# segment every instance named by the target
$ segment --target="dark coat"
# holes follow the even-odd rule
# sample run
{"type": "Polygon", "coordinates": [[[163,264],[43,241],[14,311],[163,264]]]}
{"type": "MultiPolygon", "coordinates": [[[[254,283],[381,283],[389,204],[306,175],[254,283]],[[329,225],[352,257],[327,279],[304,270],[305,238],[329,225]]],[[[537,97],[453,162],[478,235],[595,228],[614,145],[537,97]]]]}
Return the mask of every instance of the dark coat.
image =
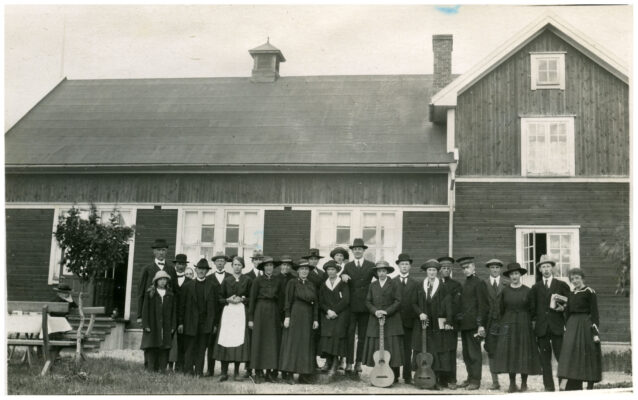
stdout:
{"type": "Polygon", "coordinates": [[[248,306],[252,284],[253,280],[245,275],[240,275],[238,282],[232,274],[228,274],[222,283],[218,292],[218,299],[221,308],[225,307],[228,303],[227,299],[234,295],[244,298],[242,302],[246,310],[248,306]]]}
{"type": "Polygon", "coordinates": [[[564,282],[559,280],[554,277],[551,282],[549,290],[545,287],[542,279],[533,285],[529,294],[531,299],[531,319],[536,322],[535,331],[535,335],[538,337],[544,336],[549,333],[556,335],[562,336],[565,328],[565,320],[564,313],[550,309],[551,295],[558,294],[567,297],[570,295],[570,287],[564,282]]]}
{"type": "Polygon", "coordinates": [[[321,286],[325,281],[327,278],[327,274],[323,271],[316,267],[309,271],[308,277],[307,279],[314,284],[318,294],[318,292],[321,286]]]}
{"type": "Polygon", "coordinates": [[[172,342],[172,337],[177,325],[176,312],[177,303],[176,298],[169,288],[166,291],[163,300],[154,287],[146,292],[142,316],[143,335],[140,349],[157,348],[170,349],[172,342]]]}
{"type": "Polygon", "coordinates": [[[368,320],[368,325],[365,336],[374,338],[379,337],[379,323],[374,313],[378,310],[383,310],[387,312],[384,330],[385,336],[399,336],[404,334],[403,325],[400,314],[401,296],[400,290],[396,281],[388,277],[386,283],[381,288],[379,281],[371,282],[366,299],[366,307],[372,316],[368,320]]]}
{"type": "Polygon", "coordinates": [[[500,326],[499,321],[501,314],[499,308],[499,295],[501,294],[505,287],[509,286],[509,280],[501,275],[496,291],[491,284],[491,276],[483,280],[485,284],[488,302],[488,316],[485,327],[487,335],[485,339],[484,347],[490,357],[491,357],[495,354],[498,338],[500,326]]]}
{"type": "Polygon", "coordinates": [[[337,338],[346,336],[349,322],[349,306],[350,302],[349,289],[347,284],[342,281],[332,290],[329,289],[324,281],[319,290],[319,305],[321,313],[321,336],[335,337],[337,338]],[[326,314],[328,310],[334,311],[337,315],[337,319],[327,319],[326,314]]]}
{"type": "Polygon", "coordinates": [[[361,267],[357,268],[354,261],[350,261],[345,265],[343,275],[345,274],[349,276],[348,284],[350,291],[350,312],[367,312],[366,299],[372,279],[375,275],[374,270],[375,264],[368,260],[364,260],[361,267]]]}
{"type": "Polygon", "coordinates": [[[460,322],[462,319],[462,311],[461,307],[462,297],[462,285],[457,281],[451,278],[443,279],[442,277],[441,281],[442,281],[446,291],[450,297],[450,301],[452,312],[454,317],[452,320],[447,322],[452,325],[455,330],[458,330],[460,322]]]}
{"type": "Polygon", "coordinates": [[[426,329],[428,342],[428,349],[432,352],[441,352],[451,350],[445,347],[444,330],[439,329],[438,318],[445,318],[447,322],[453,320],[453,315],[451,303],[451,298],[446,290],[446,286],[439,280],[439,285],[436,291],[433,291],[431,299],[427,299],[427,292],[422,282],[417,289],[417,301],[413,306],[413,310],[417,318],[413,322],[414,332],[412,340],[412,348],[417,352],[422,352],[421,337],[422,325],[418,315],[425,313],[428,318],[428,325],[426,329]]]}
{"type": "Polygon", "coordinates": [[[459,326],[459,330],[475,330],[480,326],[484,327],[487,320],[489,308],[488,304],[487,295],[484,282],[474,275],[469,276],[462,285],[461,306],[461,317],[459,326]]]}
{"type": "MultiPolygon", "coordinates": [[[[153,286],[152,281],[155,275],[160,269],[154,261],[151,265],[144,267],[138,286],[138,318],[141,317],[146,290],[150,287],[153,286]]],[[[171,278],[166,288],[173,290],[177,285],[177,275],[174,266],[167,260],[165,260],[164,270],[171,278]]]]}
{"type": "Polygon", "coordinates": [[[401,303],[400,312],[401,318],[404,328],[412,329],[416,320],[418,319],[418,315],[415,311],[415,306],[417,303],[417,293],[422,285],[422,280],[418,280],[412,277],[412,275],[408,275],[407,285],[402,284],[400,276],[394,278],[399,288],[401,296],[401,303]]]}
{"type": "MultiPolygon", "coordinates": [[[[221,283],[218,281],[215,274],[216,268],[213,268],[213,272],[209,275],[206,276],[212,280],[212,284],[216,287],[216,292],[218,296],[221,291],[221,287],[224,280],[230,276],[232,276],[233,275],[227,272],[224,272],[224,278],[221,283]]],[[[219,308],[219,312],[216,317],[215,322],[215,326],[218,326],[221,319],[221,308],[219,308]]]]}
{"type": "Polygon", "coordinates": [[[255,317],[254,313],[256,308],[257,302],[261,300],[269,301],[273,301],[277,304],[277,308],[279,311],[278,316],[283,322],[284,314],[285,288],[288,281],[282,276],[272,276],[270,280],[264,275],[260,275],[252,282],[250,294],[248,312],[247,317],[248,321],[254,321],[255,317]]]}
{"type": "Polygon", "coordinates": [[[218,318],[219,311],[218,300],[218,292],[217,285],[212,282],[217,280],[212,276],[207,276],[205,280],[206,289],[205,292],[205,304],[198,304],[197,299],[196,285],[197,279],[191,280],[183,285],[181,299],[184,300],[179,303],[178,320],[178,325],[184,325],[184,335],[194,336],[197,334],[199,322],[199,311],[200,307],[206,307],[206,320],[203,321],[205,333],[211,333],[218,318]]]}

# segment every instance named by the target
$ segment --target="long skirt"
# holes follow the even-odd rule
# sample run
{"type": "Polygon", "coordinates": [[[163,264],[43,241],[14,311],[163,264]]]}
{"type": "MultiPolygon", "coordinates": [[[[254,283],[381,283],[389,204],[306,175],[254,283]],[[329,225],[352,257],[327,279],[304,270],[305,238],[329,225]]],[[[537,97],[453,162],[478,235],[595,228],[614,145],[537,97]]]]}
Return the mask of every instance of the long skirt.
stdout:
{"type": "MultiPolygon", "coordinates": [[[[398,335],[394,336],[384,336],[384,349],[390,352],[390,359],[389,363],[390,367],[401,367],[403,364],[403,351],[404,353],[403,335],[398,335]]],[[[363,355],[363,359],[366,365],[371,367],[375,366],[373,355],[375,351],[379,350],[379,337],[366,337],[364,345],[363,355]]]]}
{"type": "Polygon", "coordinates": [[[312,329],[313,321],[313,306],[308,303],[300,301],[295,301],[292,305],[289,328],[284,328],[281,343],[279,369],[282,371],[304,374],[310,374],[315,372],[314,364],[315,352],[314,330],[312,329]]]}
{"type": "MultiPolygon", "coordinates": [[[[451,355],[451,353],[444,346],[446,338],[445,336],[446,332],[442,330],[427,330],[427,352],[433,356],[433,363],[431,367],[434,371],[451,372],[456,365],[456,357],[451,355]]],[[[416,364],[416,355],[422,351],[422,330],[415,328],[413,331],[412,341],[411,346],[414,352],[413,364],[414,370],[418,367],[416,364]]]]}
{"type": "Polygon", "coordinates": [[[335,338],[326,336],[322,336],[319,343],[319,352],[322,357],[331,356],[337,356],[346,357],[347,341],[346,337],[339,338],[335,338]]]}
{"type": "Polygon", "coordinates": [[[513,312],[507,311],[501,321],[496,348],[495,357],[494,373],[516,373],[532,375],[539,375],[542,373],[538,349],[528,313],[526,312],[513,312]]]}
{"type": "Polygon", "coordinates": [[[251,364],[251,368],[258,370],[279,368],[279,356],[281,341],[281,333],[282,329],[279,309],[276,300],[257,300],[255,309],[252,333],[250,360],[251,364]]]}
{"type": "Polygon", "coordinates": [[[226,305],[224,308],[220,325],[215,342],[213,353],[213,359],[221,361],[232,362],[245,362],[250,360],[250,332],[246,320],[245,308],[243,305],[237,306],[226,305]],[[243,329],[243,343],[233,346],[226,345],[228,338],[237,337],[237,329],[243,329]],[[243,322],[238,325],[238,321],[243,322]]]}
{"type": "Polygon", "coordinates": [[[557,375],[559,378],[570,379],[593,382],[600,382],[602,379],[602,357],[600,343],[593,343],[592,322],[589,314],[579,313],[577,314],[571,314],[566,324],[566,331],[564,335],[558,367],[557,375]]]}
{"type": "Polygon", "coordinates": [[[178,360],[178,348],[177,337],[177,333],[174,333],[171,348],[169,352],[169,357],[168,361],[171,362],[177,362],[178,360]]]}

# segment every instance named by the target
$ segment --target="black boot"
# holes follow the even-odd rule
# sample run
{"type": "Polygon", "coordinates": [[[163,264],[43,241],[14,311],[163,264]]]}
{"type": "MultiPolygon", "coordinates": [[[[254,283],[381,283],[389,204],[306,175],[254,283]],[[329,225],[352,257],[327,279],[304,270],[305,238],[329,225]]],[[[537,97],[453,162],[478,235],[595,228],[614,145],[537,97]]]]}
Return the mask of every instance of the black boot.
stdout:
{"type": "Polygon", "coordinates": [[[227,381],[229,377],[228,376],[228,362],[222,361],[221,364],[221,376],[219,380],[220,382],[227,381]]]}
{"type": "Polygon", "coordinates": [[[264,375],[262,370],[255,370],[255,374],[254,379],[255,384],[260,384],[264,382],[265,380],[264,375]]]}

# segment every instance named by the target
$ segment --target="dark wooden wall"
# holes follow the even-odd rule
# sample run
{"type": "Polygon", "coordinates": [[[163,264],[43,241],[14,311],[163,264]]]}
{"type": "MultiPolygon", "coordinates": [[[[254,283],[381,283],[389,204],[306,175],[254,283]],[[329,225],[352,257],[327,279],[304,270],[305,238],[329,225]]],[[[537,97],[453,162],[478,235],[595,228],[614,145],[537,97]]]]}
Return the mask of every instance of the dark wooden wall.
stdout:
{"type": "Polygon", "coordinates": [[[264,216],[264,231],[263,246],[264,254],[277,258],[285,254],[292,256],[293,260],[297,260],[308,253],[310,245],[311,221],[311,211],[307,210],[266,210],[264,216]]]}
{"type": "Polygon", "coordinates": [[[92,202],[188,203],[287,204],[375,204],[434,205],[447,204],[447,174],[208,174],[49,174],[6,174],[6,202],[92,202]]]}
{"type": "Polygon", "coordinates": [[[11,301],[49,301],[55,296],[48,283],[49,267],[54,209],[6,209],[6,275],[7,299],[11,301]]]}
{"type": "Polygon", "coordinates": [[[507,263],[516,261],[516,234],[515,225],[580,225],[580,265],[587,275],[586,281],[599,295],[599,305],[602,317],[601,326],[606,340],[629,341],[629,300],[613,296],[617,279],[617,266],[606,261],[599,251],[599,244],[604,240],[613,240],[616,227],[629,228],[629,184],[589,183],[458,183],[456,187],[456,211],[454,217],[454,256],[471,255],[477,257],[477,268],[481,277],[487,277],[488,271],[482,266],[488,259],[497,258],[507,263]]]}
{"type": "Polygon", "coordinates": [[[575,114],[574,126],[575,136],[575,174],[582,176],[629,175],[629,94],[627,85],[550,31],[546,31],[460,95],[457,102],[455,143],[459,150],[458,175],[521,175],[521,134],[519,114],[539,114],[551,116],[570,114],[575,114]],[[531,90],[530,51],[565,51],[566,81],[565,90],[531,90]]]}
{"type": "Polygon", "coordinates": [[[409,254],[414,261],[411,270],[411,274],[422,279],[425,277],[425,273],[419,267],[429,259],[442,257],[448,255],[449,221],[449,213],[445,212],[406,212],[403,213],[403,224],[402,251],[409,254]]]}

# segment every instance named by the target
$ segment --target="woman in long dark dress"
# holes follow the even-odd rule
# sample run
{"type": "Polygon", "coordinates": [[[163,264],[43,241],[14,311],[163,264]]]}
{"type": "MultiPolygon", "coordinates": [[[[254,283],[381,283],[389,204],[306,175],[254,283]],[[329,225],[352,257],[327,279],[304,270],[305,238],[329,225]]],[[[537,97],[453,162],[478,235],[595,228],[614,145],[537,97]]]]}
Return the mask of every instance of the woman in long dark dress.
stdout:
{"type": "Polygon", "coordinates": [[[422,265],[421,269],[426,271],[427,276],[417,293],[417,303],[413,305],[415,311],[419,318],[415,323],[413,331],[412,346],[415,355],[422,352],[422,323],[426,323],[427,352],[433,355],[432,369],[435,373],[437,382],[435,390],[439,390],[439,384],[443,387],[442,377],[456,368],[456,359],[451,357],[450,351],[446,347],[446,339],[444,335],[444,326],[453,319],[450,297],[446,292],[443,284],[437,276],[440,266],[437,260],[431,259],[422,265]]]}
{"type": "Polygon", "coordinates": [[[348,285],[339,278],[338,274],[342,267],[332,260],[325,263],[323,267],[329,278],[320,286],[319,295],[319,302],[321,313],[321,320],[320,324],[321,334],[321,338],[319,344],[319,353],[326,359],[325,370],[328,371],[330,376],[334,375],[339,365],[339,357],[346,357],[347,331],[350,316],[349,311],[349,303],[350,301],[348,285]]]}
{"type": "Polygon", "coordinates": [[[298,272],[298,278],[290,280],[286,285],[285,294],[285,315],[279,361],[279,369],[284,372],[284,380],[290,384],[294,384],[293,373],[299,373],[299,383],[311,383],[311,377],[315,370],[315,352],[314,331],[319,328],[318,317],[319,306],[316,286],[308,279],[308,275],[313,266],[304,261],[292,266],[298,272]]]}
{"type": "Polygon", "coordinates": [[[582,381],[588,382],[588,389],[593,389],[593,383],[602,381],[602,358],[599,333],[599,318],[596,292],[584,284],[585,273],[579,268],[570,269],[568,274],[570,281],[574,287],[568,298],[566,311],[567,317],[566,327],[557,372],[558,377],[567,380],[565,390],[582,390],[582,381]]]}
{"type": "Polygon", "coordinates": [[[265,380],[269,382],[277,382],[278,367],[282,325],[281,321],[283,312],[284,296],[284,281],[272,273],[278,262],[267,256],[255,267],[264,273],[259,276],[252,283],[248,314],[248,326],[252,330],[250,359],[251,367],[256,371],[255,378],[255,383],[261,383],[265,380]]]}
{"type": "Polygon", "coordinates": [[[230,362],[234,362],[234,371],[233,380],[238,381],[242,380],[239,374],[240,363],[250,361],[250,333],[247,322],[247,307],[251,289],[252,279],[241,272],[245,265],[243,258],[235,256],[232,261],[233,273],[222,281],[219,293],[219,302],[223,308],[215,346],[213,352],[213,358],[222,362],[222,374],[219,381],[228,381],[228,367],[230,362]]]}
{"type": "Polygon", "coordinates": [[[538,375],[542,373],[540,362],[540,357],[532,328],[530,312],[531,307],[529,294],[530,288],[522,284],[521,276],[528,272],[517,263],[510,263],[502,274],[510,279],[510,284],[504,288],[497,299],[500,316],[500,325],[495,356],[495,373],[508,373],[510,380],[508,392],[515,392],[519,390],[516,385],[516,374],[521,374],[521,392],[527,391],[527,375],[538,375]]]}

